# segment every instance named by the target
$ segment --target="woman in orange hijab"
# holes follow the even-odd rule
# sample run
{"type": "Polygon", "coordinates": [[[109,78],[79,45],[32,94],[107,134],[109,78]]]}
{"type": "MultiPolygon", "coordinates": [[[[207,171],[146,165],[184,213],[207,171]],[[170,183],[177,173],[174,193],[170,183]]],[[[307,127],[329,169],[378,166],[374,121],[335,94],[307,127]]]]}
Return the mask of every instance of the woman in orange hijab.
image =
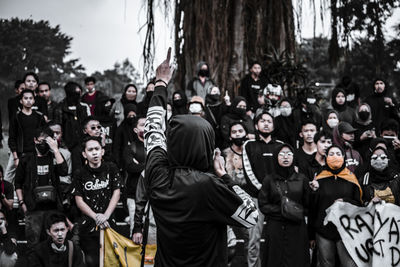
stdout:
{"type": "Polygon", "coordinates": [[[356,266],[344,246],[336,227],[331,222],[326,225],[322,224],[327,213],[324,211],[336,201],[345,201],[357,205],[361,205],[362,193],[361,188],[356,177],[345,165],[345,155],[343,150],[339,147],[334,145],[329,148],[326,153],[326,164],[324,170],[316,176],[315,180],[311,182],[311,186],[314,191],[311,196],[310,207],[310,236],[312,247],[316,240],[317,249],[317,266],[330,267],[334,267],[337,254],[340,261],[340,266],[356,266]]]}

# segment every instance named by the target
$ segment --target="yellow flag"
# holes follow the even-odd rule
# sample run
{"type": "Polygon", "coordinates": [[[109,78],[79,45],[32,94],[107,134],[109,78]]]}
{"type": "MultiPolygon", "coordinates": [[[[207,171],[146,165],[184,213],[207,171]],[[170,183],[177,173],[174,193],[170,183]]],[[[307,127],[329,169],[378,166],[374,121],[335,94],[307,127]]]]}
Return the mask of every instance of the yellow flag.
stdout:
{"type": "MultiPolygon", "coordinates": [[[[104,267],[116,267],[114,266],[133,267],[140,266],[141,260],[141,245],[136,244],[131,240],[119,234],[111,228],[107,228],[104,232],[104,267]]],[[[152,245],[146,245],[146,249],[145,262],[146,264],[146,260],[152,261],[154,259],[156,251],[156,244],[152,245]]]]}

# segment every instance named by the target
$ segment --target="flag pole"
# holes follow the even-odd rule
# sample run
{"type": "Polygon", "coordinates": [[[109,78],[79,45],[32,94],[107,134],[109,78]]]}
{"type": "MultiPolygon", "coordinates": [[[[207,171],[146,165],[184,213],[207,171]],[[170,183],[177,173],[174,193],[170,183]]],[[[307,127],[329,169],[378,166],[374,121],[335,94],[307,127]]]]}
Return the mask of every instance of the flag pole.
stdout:
{"type": "Polygon", "coordinates": [[[142,245],[141,258],[141,263],[140,267],[144,267],[144,263],[146,250],[146,247],[148,239],[149,223],[149,217],[150,203],[148,202],[146,213],[145,222],[144,224],[142,245]]]}
{"type": "Polygon", "coordinates": [[[101,229],[100,232],[100,254],[99,267],[104,267],[104,255],[105,251],[103,250],[105,250],[104,243],[104,229],[101,229]]]}

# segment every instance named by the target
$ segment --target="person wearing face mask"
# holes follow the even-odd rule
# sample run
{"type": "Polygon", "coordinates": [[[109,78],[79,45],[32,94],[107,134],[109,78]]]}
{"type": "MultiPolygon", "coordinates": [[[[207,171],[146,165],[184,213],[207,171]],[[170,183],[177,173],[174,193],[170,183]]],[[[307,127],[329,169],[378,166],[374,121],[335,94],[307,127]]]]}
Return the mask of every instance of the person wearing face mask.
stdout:
{"type": "Polygon", "coordinates": [[[354,109],[347,105],[346,98],[346,94],[344,90],[340,88],[335,88],[332,92],[331,104],[332,104],[333,109],[337,111],[339,115],[339,120],[342,121],[349,122],[347,123],[353,124],[356,118],[354,109]]]}
{"type": "Polygon", "coordinates": [[[352,127],[349,123],[345,122],[340,122],[337,127],[334,128],[333,133],[333,144],[334,144],[342,148],[346,155],[346,167],[351,171],[356,173],[362,169],[360,168],[363,164],[363,160],[361,156],[358,151],[353,148],[355,136],[356,129],[352,127]]]}
{"type": "Polygon", "coordinates": [[[354,148],[358,151],[363,158],[364,161],[367,161],[367,156],[370,143],[372,139],[376,138],[376,134],[373,122],[372,123],[371,109],[368,104],[364,103],[357,107],[356,119],[353,125],[357,130],[355,134],[354,148]]]}
{"type": "Polygon", "coordinates": [[[120,125],[116,130],[114,137],[112,151],[113,156],[114,160],[119,168],[122,169],[123,167],[122,161],[124,149],[128,146],[128,144],[133,142],[134,138],[134,133],[132,130],[137,119],[137,109],[136,105],[132,104],[127,104],[124,109],[124,119],[120,125]]]}
{"type": "MultiPolygon", "coordinates": [[[[273,152],[277,145],[281,144],[282,142],[276,139],[273,135],[275,128],[274,119],[271,114],[264,110],[256,113],[254,121],[255,126],[258,135],[256,140],[249,140],[244,144],[243,153],[243,164],[246,181],[247,184],[245,188],[246,192],[251,196],[258,208],[258,202],[257,198],[258,194],[266,175],[274,172],[274,168],[275,162],[273,156],[273,152]]],[[[264,225],[264,216],[260,211],[259,216],[259,220],[256,226],[249,230],[249,243],[248,266],[259,266],[260,262],[260,241],[261,235],[264,225]]]]}
{"type": "Polygon", "coordinates": [[[187,99],[185,93],[182,91],[177,91],[173,93],[172,98],[172,116],[179,115],[188,114],[187,103],[187,99]]]}
{"type": "Polygon", "coordinates": [[[376,78],[373,83],[373,93],[366,98],[365,102],[368,103],[371,108],[371,113],[373,122],[377,132],[380,132],[380,124],[385,121],[391,118],[399,121],[398,111],[398,104],[389,94],[385,80],[381,78],[376,78]]]}
{"type": "Polygon", "coordinates": [[[311,247],[317,246],[317,266],[322,267],[332,267],[336,266],[335,259],[339,258],[341,266],[348,267],[356,266],[354,262],[344,246],[340,236],[334,224],[330,222],[324,226],[324,219],[326,215],[326,209],[336,201],[344,201],[349,202],[355,205],[361,205],[363,192],[356,176],[346,167],[345,160],[345,152],[338,146],[334,145],[327,149],[326,163],[323,169],[310,184],[313,191],[310,198],[309,218],[311,247]]]}
{"type": "Polygon", "coordinates": [[[262,94],[264,98],[264,104],[257,110],[263,110],[261,109],[267,110],[270,114],[274,116],[274,118],[280,115],[280,108],[278,104],[281,99],[283,95],[283,91],[281,86],[278,84],[268,84],[264,89],[260,91],[260,94],[262,94]]]}
{"type": "Polygon", "coordinates": [[[137,114],[147,114],[147,112],[151,98],[154,92],[154,85],[155,81],[154,78],[148,82],[145,89],[145,95],[141,102],[140,101],[137,105],[137,114]]]}
{"type": "Polygon", "coordinates": [[[188,105],[189,114],[196,115],[194,116],[199,116],[206,119],[205,106],[204,100],[199,96],[193,96],[188,104],[188,105]]]}
{"type": "Polygon", "coordinates": [[[53,132],[48,128],[36,130],[34,139],[35,149],[35,153],[31,160],[21,162],[16,171],[15,182],[16,194],[18,198],[18,202],[25,216],[25,229],[28,251],[31,251],[39,243],[45,215],[50,211],[58,210],[62,210],[60,190],[60,176],[64,176],[68,174],[68,166],[58,148],[57,141],[53,139],[53,132]]]}
{"type": "Polygon", "coordinates": [[[249,134],[254,134],[254,125],[252,119],[246,114],[247,108],[247,101],[243,97],[237,96],[239,97],[235,97],[229,110],[229,113],[225,114],[221,119],[221,132],[223,140],[223,144],[222,147],[225,148],[229,146],[230,140],[229,126],[235,121],[238,121],[243,123],[248,131],[249,134]]]}
{"type": "Polygon", "coordinates": [[[363,193],[364,191],[363,200],[366,202],[373,201],[377,202],[383,200],[388,203],[396,204],[396,205],[400,206],[400,173],[394,169],[389,157],[388,153],[383,147],[378,147],[373,150],[368,162],[368,167],[362,179],[363,193]]]}
{"type": "Polygon", "coordinates": [[[336,88],[340,88],[344,90],[346,94],[346,101],[349,106],[353,108],[355,108],[359,105],[360,99],[360,90],[358,84],[355,83],[350,76],[343,76],[340,82],[336,87],[336,88]]]}
{"type": "Polygon", "coordinates": [[[276,138],[282,141],[282,142],[290,144],[291,146],[295,146],[296,140],[296,134],[294,130],[293,129],[294,125],[296,125],[293,114],[292,109],[292,104],[288,99],[284,98],[279,102],[280,114],[280,115],[275,118],[276,129],[275,134],[274,132],[276,138]]]}
{"type": "Polygon", "coordinates": [[[132,142],[128,143],[124,150],[123,157],[123,168],[127,174],[126,185],[126,189],[127,205],[129,213],[130,235],[131,237],[134,224],[135,209],[136,197],[136,191],[139,178],[141,173],[144,169],[145,160],[144,139],[144,128],[146,117],[142,116],[138,116],[135,121],[130,130],[134,132],[134,138],[132,142]]]}
{"type": "Polygon", "coordinates": [[[294,119],[296,123],[294,130],[300,130],[301,125],[300,125],[302,121],[311,120],[315,122],[318,130],[321,128],[322,122],[322,114],[316,98],[315,97],[315,93],[310,89],[307,88],[298,93],[298,98],[300,103],[293,111],[294,119]]]}
{"type": "Polygon", "coordinates": [[[255,61],[249,64],[249,69],[250,73],[245,76],[241,81],[239,89],[239,95],[243,97],[248,100],[249,108],[254,114],[260,106],[258,102],[258,98],[260,91],[267,86],[267,81],[263,75],[261,75],[262,71],[261,62],[255,61]]]}
{"type": "Polygon", "coordinates": [[[203,61],[199,61],[201,62],[198,62],[196,68],[197,76],[192,79],[188,84],[185,92],[187,99],[191,99],[191,97],[196,95],[202,97],[204,100],[206,97],[206,95],[210,93],[212,88],[216,85],[210,77],[210,71],[209,67],[207,63],[203,61]]]}
{"type": "Polygon", "coordinates": [[[265,252],[262,253],[262,266],[273,266],[292,267],[296,266],[303,267],[309,266],[308,234],[305,219],[306,214],[303,210],[303,216],[297,220],[290,219],[281,213],[281,207],[282,195],[301,205],[305,211],[309,204],[309,192],[308,179],[302,174],[295,171],[294,164],[294,149],[288,144],[279,144],[274,151],[275,172],[266,176],[258,195],[259,207],[261,211],[265,216],[267,223],[265,227],[266,239],[265,252]]]}
{"type": "Polygon", "coordinates": [[[127,84],[124,88],[121,98],[116,101],[112,107],[111,112],[115,119],[118,127],[121,124],[124,119],[124,109],[126,105],[131,104],[137,105],[136,99],[137,97],[137,89],[136,85],[132,84],[127,84]]]}
{"type": "Polygon", "coordinates": [[[337,111],[333,110],[328,110],[325,116],[322,126],[323,130],[332,134],[333,133],[333,129],[339,124],[339,115],[337,111]]]}

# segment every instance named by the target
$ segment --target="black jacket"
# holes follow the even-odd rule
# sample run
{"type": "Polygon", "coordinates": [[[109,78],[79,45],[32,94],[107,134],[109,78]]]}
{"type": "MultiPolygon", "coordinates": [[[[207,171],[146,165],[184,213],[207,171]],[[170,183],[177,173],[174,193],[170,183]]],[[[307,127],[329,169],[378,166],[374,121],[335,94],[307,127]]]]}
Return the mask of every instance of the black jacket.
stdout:
{"type": "Polygon", "coordinates": [[[127,197],[135,199],[136,190],[139,177],[141,173],[144,169],[145,159],[145,155],[144,144],[136,137],[132,142],[125,147],[123,155],[123,161],[124,169],[127,173],[126,189],[127,197]]]}
{"type": "MultiPolygon", "coordinates": [[[[28,211],[36,210],[36,204],[34,199],[33,190],[35,188],[37,179],[37,155],[35,154],[28,160],[21,161],[17,168],[15,178],[15,189],[23,189],[24,201],[27,207],[28,211]]],[[[68,175],[68,166],[65,160],[61,164],[50,164],[49,167],[50,184],[56,188],[57,196],[57,208],[62,208],[61,200],[60,181],[59,177],[62,176],[68,175]]],[[[51,162],[53,163],[53,156],[51,162]]]]}
{"type": "Polygon", "coordinates": [[[124,168],[123,167],[123,154],[126,147],[127,147],[129,143],[133,142],[134,138],[133,126],[128,124],[126,120],[124,120],[117,128],[115,132],[114,137],[112,151],[113,156],[115,161],[120,169],[124,168]]]}
{"type": "MultiPolygon", "coordinates": [[[[23,153],[23,146],[24,148],[23,139],[23,131],[20,120],[20,115],[22,111],[17,111],[17,112],[16,116],[14,116],[10,123],[9,130],[9,135],[8,144],[11,151],[12,152],[17,152],[17,154],[23,153]]],[[[42,113],[36,111],[32,111],[32,115],[36,116],[38,122],[36,128],[31,130],[34,130],[41,127],[45,125],[45,120],[42,113]]]]}
{"type": "Polygon", "coordinates": [[[206,120],[192,115],[181,115],[173,117],[170,122],[170,128],[168,134],[168,143],[164,133],[166,128],[166,118],[167,92],[165,87],[159,86],[155,90],[148,112],[145,129],[145,141],[147,155],[145,173],[146,186],[157,227],[157,252],[155,260],[155,266],[195,266],[210,267],[227,266],[227,247],[226,224],[249,226],[255,226],[258,213],[249,196],[237,186],[230,187],[224,183],[224,179],[219,179],[214,175],[207,172],[212,169],[213,141],[214,137],[212,128],[206,120]]]}
{"type": "Polygon", "coordinates": [[[245,97],[248,102],[249,107],[253,112],[257,112],[256,111],[259,106],[258,102],[258,98],[259,92],[263,90],[267,85],[268,84],[267,80],[262,77],[260,77],[260,79],[256,81],[251,77],[251,74],[247,74],[242,80],[239,89],[239,95],[245,97]]]}

